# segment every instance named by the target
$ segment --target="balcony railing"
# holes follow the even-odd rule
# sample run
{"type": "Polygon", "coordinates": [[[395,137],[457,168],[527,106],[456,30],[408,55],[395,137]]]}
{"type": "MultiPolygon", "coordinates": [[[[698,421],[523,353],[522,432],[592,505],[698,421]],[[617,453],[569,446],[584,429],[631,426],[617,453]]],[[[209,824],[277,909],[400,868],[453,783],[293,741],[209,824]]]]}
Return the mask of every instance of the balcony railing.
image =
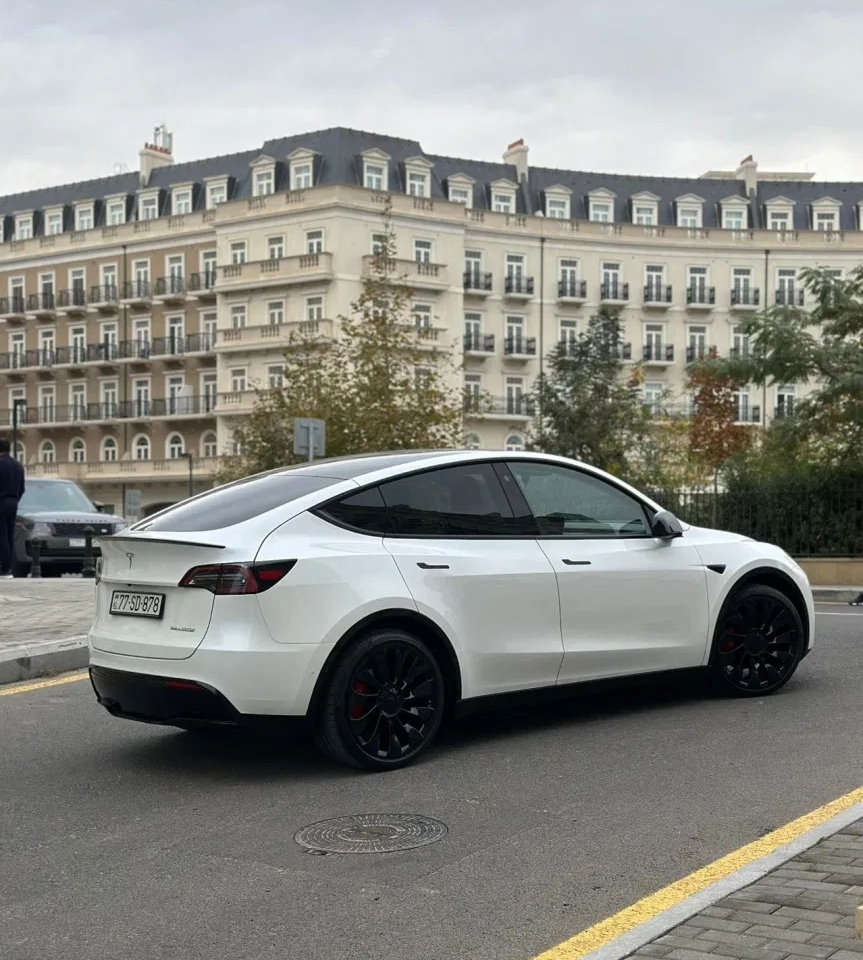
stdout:
{"type": "Polygon", "coordinates": [[[558,284],[558,299],[576,299],[583,300],[587,298],[587,280],[579,279],[562,278],[558,284]]]}
{"type": "Polygon", "coordinates": [[[631,343],[620,343],[614,348],[614,352],[616,355],[618,360],[623,361],[630,361],[632,358],[632,348],[631,343]]]}
{"type": "Polygon", "coordinates": [[[131,300],[140,301],[149,300],[152,295],[152,287],[150,281],[146,279],[135,279],[137,280],[127,281],[123,284],[122,296],[123,300],[131,300]]]}
{"type": "Polygon", "coordinates": [[[731,289],[730,301],[732,306],[745,306],[758,307],[760,304],[760,288],[736,287],[731,289]]]}
{"type": "Polygon", "coordinates": [[[510,336],[505,339],[504,344],[504,354],[508,356],[536,356],[536,337],[510,336]]]}
{"type": "Polygon", "coordinates": [[[775,291],[775,304],[782,306],[793,306],[802,307],[804,304],[804,299],[805,293],[803,289],[797,290],[793,288],[780,288],[775,291]]]}
{"type": "Polygon", "coordinates": [[[761,423],[761,409],[760,405],[754,405],[751,407],[738,405],[737,409],[736,422],[741,423],[761,423]]]}
{"type": "Polygon", "coordinates": [[[16,294],[10,297],[0,297],[0,315],[23,315],[25,312],[25,306],[26,300],[24,296],[16,294]]]}
{"type": "Polygon", "coordinates": [[[534,296],[534,278],[517,275],[509,275],[505,277],[505,294],[509,295],[524,296],[534,296]]]}
{"type": "Polygon", "coordinates": [[[629,284],[615,281],[601,283],[601,300],[606,301],[627,302],[629,299],[629,284]]]}
{"type": "Polygon", "coordinates": [[[663,362],[673,362],[674,358],[674,346],[670,344],[645,344],[643,347],[643,358],[646,361],[663,362]]]}
{"type": "Polygon", "coordinates": [[[157,297],[176,295],[184,295],[187,289],[187,285],[185,276],[179,275],[169,275],[171,276],[157,278],[154,292],[157,297]]]}
{"type": "Polygon", "coordinates": [[[712,359],[718,358],[718,349],[714,346],[699,347],[690,344],[686,349],[686,363],[700,362],[712,359]]]}
{"type": "Polygon", "coordinates": [[[70,289],[61,290],[58,295],[57,301],[58,307],[62,309],[75,308],[86,309],[87,301],[87,291],[82,287],[74,287],[70,289]]]}
{"type": "MultiPolygon", "coordinates": [[[[172,417],[208,415],[216,408],[216,396],[210,393],[197,396],[148,399],[135,399],[124,401],[108,401],[62,405],[46,402],[39,403],[18,409],[18,422],[23,426],[63,423],[94,422],[116,420],[141,419],[155,417],[172,417]]],[[[0,425],[9,425],[12,421],[12,409],[1,409],[0,414],[0,425]]]]}
{"type": "Polygon", "coordinates": [[[774,417],[778,419],[783,419],[793,416],[794,410],[794,401],[792,398],[788,398],[776,406],[774,410],[774,417]]]}
{"type": "Polygon", "coordinates": [[[699,306],[711,306],[715,304],[715,287],[709,287],[697,285],[691,286],[687,290],[687,304],[699,306]]]}
{"type": "Polygon", "coordinates": [[[464,334],[464,352],[487,353],[493,353],[495,348],[495,334],[471,333],[464,334]]]}
{"type": "Polygon", "coordinates": [[[201,292],[212,291],[216,284],[217,274],[215,270],[209,271],[209,270],[200,273],[196,272],[189,275],[187,289],[191,292],[201,292]]]}
{"type": "Polygon", "coordinates": [[[103,304],[112,305],[117,303],[119,299],[119,290],[115,284],[103,284],[91,286],[88,300],[91,305],[103,304]]]}
{"type": "Polygon", "coordinates": [[[45,291],[28,295],[26,306],[27,312],[53,311],[56,310],[56,298],[53,291],[45,291]]]}
{"type": "Polygon", "coordinates": [[[464,400],[464,413],[476,415],[532,417],[535,412],[535,404],[533,398],[523,395],[492,398],[470,393],[466,393],[464,400]]]}
{"type": "Polygon", "coordinates": [[[644,302],[650,304],[670,304],[672,301],[672,285],[656,283],[649,283],[644,288],[644,302]]]}
{"type": "Polygon", "coordinates": [[[493,285],[493,276],[491,272],[485,272],[470,270],[464,272],[463,281],[463,289],[485,293],[492,291],[493,285]]]}

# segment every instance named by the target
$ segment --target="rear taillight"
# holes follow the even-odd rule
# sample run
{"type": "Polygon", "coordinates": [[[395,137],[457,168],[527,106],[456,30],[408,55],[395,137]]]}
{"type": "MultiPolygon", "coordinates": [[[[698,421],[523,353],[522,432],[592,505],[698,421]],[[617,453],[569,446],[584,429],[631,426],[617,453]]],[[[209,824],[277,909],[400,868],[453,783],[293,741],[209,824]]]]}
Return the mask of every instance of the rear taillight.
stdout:
{"type": "Polygon", "coordinates": [[[281,580],[296,564],[296,560],[290,560],[264,564],[217,564],[194,567],[186,573],[179,583],[179,587],[206,589],[216,595],[245,595],[263,593],[281,580]]]}

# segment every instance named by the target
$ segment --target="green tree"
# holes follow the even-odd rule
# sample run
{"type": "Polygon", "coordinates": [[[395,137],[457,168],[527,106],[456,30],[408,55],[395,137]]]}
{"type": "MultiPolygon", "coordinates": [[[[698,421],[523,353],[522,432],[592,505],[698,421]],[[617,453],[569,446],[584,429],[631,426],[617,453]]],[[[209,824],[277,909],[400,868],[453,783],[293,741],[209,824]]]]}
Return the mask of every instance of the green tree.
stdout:
{"type": "Polygon", "coordinates": [[[532,395],[537,412],[533,426],[533,446],[542,451],[579,459],[618,475],[631,475],[637,461],[639,445],[649,430],[650,412],[643,402],[641,368],[637,368],[628,376],[621,377],[621,323],[618,310],[603,307],[589,320],[588,329],[575,340],[558,344],[548,357],[548,371],[539,378],[532,395]]]}
{"type": "Polygon", "coordinates": [[[315,417],[327,420],[327,456],[337,456],[394,450],[453,448],[462,442],[463,396],[453,358],[455,346],[440,329],[423,325],[423,319],[413,314],[411,287],[397,274],[396,239],[392,225],[390,203],[383,210],[381,236],[349,316],[339,316],[331,337],[310,333],[290,340],[284,355],[284,387],[259,391],[253,412],[233,432],[240,451],[227,462],[220,479],[231,479],[297,461],[293,451],[293,422],[296,417],[315,417]]]}
{"type": "Polygon", "coordinates": [[[765,440],[766,448],[791,450],[808,462],[846,463],[863,461],[863,266],[844,279],[833,278],[827,270],[811,268],[801,271],[801,281],[816,303],[811,310],[791,305],[778,305],[762,313],[742,318],[741,331],[749,337],[749,354],[718,361],[719,368],[738,381],[763,386],[782,384],[807,384],[813,387],[811,394],[796,403],[793,414],[786,422],[774,421],[765,440]]]}

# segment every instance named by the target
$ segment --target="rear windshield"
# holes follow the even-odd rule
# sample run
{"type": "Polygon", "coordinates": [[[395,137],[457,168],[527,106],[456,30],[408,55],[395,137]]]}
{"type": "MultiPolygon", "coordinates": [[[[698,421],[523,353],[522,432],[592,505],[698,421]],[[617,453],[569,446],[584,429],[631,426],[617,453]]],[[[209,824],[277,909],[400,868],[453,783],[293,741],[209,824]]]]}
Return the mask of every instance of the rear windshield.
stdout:
{"type": "Polygon", "coordinates": [[[329,477],[276,474],[244,481],[235,485],[217,488],[197,499],[181,503],[169,509],[153,520],[145,520],[134,526],[134,530],[183,532],[217,530],[249,520],[288,503],[342,481],[329,477]]]}

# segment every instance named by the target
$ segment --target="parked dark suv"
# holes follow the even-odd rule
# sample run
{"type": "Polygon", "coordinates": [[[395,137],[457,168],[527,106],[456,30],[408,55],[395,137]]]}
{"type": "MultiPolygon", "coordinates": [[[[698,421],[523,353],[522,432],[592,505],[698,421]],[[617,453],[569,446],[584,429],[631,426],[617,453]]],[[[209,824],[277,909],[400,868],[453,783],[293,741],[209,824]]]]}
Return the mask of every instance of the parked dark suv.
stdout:
{"type": "MultiPolygon", "coordinates": [[[[40,564],[43,576],[59,576],[64,573],[81,573],[85,562],[87,526],[92,528],[94,537],[114,533],[126,526],[122,517],[103,514],[75,483],[67,480],[26,478],[25,493],[19,504],[15,535],[13,562],[13,576],[25,577],[29,574],[32,563],[32,542],[37,539],[42,543],[40,564]]],[[[98,556],[98,546],[94,546],[94,556],[98,556]]]]}

